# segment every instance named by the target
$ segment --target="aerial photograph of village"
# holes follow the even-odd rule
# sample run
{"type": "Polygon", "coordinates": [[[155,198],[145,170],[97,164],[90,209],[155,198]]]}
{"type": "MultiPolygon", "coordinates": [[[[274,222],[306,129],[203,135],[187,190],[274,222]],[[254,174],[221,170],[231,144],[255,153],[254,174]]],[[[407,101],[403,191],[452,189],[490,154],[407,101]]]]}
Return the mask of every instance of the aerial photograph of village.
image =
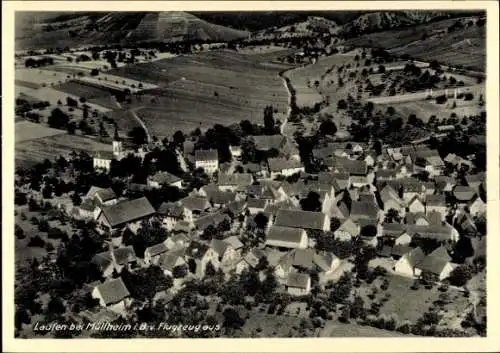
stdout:
{"type": "Polygon", "coordinates": [[[323,337],[486,337],[486,11],[477,10],[277,11],[229,12],[204,12],[15,12],[15,245],[14,332],[16,338],[276,338],[323,337]]]}

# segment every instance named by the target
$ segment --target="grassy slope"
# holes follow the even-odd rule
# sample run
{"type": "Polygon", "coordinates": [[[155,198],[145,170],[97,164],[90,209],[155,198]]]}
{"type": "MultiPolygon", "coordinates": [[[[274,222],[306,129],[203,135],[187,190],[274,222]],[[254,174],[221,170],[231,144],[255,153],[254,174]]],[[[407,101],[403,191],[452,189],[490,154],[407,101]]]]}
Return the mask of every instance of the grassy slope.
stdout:
{"type": "Polygon", "coordinates": [[[283,82],[277,73],[288,66],[268,66],[261,64],[261,59],[269,61],[278,55],[246,55],[228,51],[218,51],[216,52],[203,52],[195,55],[183,56],[167,60],[144,64],[139,64],[117,69],[112,74],[131,78],[160,85],[160,89],[147,92],[139,99],[135,99],[131,105],[125,105],[126,108],[137,108],[138,115],[145,120],[153,135],[164,136],[178,129],[192,130],[197,127],[203,128],[218,123],[224,124],[237,123],[243,120],[261,121],[265,105],[273,105],[278,111],[274,116],[279,119],[283,118],[287,108],[287,95],[283,82]]]}

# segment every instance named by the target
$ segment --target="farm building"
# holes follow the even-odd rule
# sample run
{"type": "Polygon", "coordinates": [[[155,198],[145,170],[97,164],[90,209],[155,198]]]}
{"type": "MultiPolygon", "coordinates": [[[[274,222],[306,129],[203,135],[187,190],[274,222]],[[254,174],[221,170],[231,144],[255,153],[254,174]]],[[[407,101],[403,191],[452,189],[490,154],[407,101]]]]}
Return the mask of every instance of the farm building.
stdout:
{"type": "Polygon", "coordinates": [[[126,226],[134,231],[139,228],[141,221],[150,219],[155,213],[155,211],[153,207],[145,197],[132,200],[123,201],[110,206],[102,207],[98,217],[97,218],[97,222],[111,230],[121,229],[126,226]]]}
{"type": "Polygon", "coordinates": [[[218,154],[217,150],[210,149],[212,150],[199,150],[195,151],[195,167],[204,169],[205,172],[210,175],[211,174],[218,170],[219,166],[218,154]]]}
{"type": "Polygon", "coordinates": [[[297,173],[303,172],[305,171],[304,167],[300,161],[295,159],[275,158],[268,158],[268,165],[271,178],[274,178],[281,175],[284,176],[290,176],[297,173]]]}
{"type": "Polygon", "coordinates": [[[400,257],[395,264],[394,268],[395,272],[396,272],[405,276],[411,277],[415,276],[419,276],[420,272],[416,267],[419,263],[421,263],[425,257],[425,255],[421,249],[418,247],[411,250],[400,257]]]}
{"type": "Polygon", "coordinates": [[[130,302],[130,293],[120,277],[115,279],[109,280],[95,287],[92,292],[92,297],[98,300],[100,305],[120,314],[125,314],[125,310],[130,302]]]}
{"type": "Polygon", "coordinates": [[[152,188],[159,188],[163,186],[171,186],[175,187],[182,188],[182,179],[172,174],[165,171],[161,172],[159,172],[147,178],[147,185],[152,188]]]}
{"type": "Polygon", "coordinates": [[[309,294],[311,289],[311,279],[309,275],[300,273],[290,273],[286,282],[286,288],[288,293],[292,295],[300,296],[309,294]]]}
{"type": "Polygon", "coordinates": [[[287,210],[283,209],[278,211],[274,224],[274,225],[278,226],[295,228],[299,228],[309,230],[319,230],[326,231],[330,230],[330,218],[326,215],[320,212],[305,211],[297,210],[287,210]]]}
{"type": "Polygon", "coordinates": [[[265,244],[269,246],[281,248],[307,248],[308,242],[308,237],[305,229],[284,227],[273,225],[270,229],[267,235],[265,244]]]}

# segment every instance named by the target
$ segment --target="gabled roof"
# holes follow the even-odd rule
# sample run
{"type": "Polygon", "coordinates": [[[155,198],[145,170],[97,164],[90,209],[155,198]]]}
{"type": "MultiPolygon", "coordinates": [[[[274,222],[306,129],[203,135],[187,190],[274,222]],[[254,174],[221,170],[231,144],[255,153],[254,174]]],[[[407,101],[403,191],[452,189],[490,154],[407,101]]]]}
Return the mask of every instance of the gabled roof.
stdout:
{"type": "Polygon", "coordinates": [[[208,192],[208,197],[210,201],[214,204],[219,205],[225,205],[230,203],[236,200],[236,196],[237,196],[235,192],[227,191],[222,191],[218,190],[214,192],[208,192]]]}
{"type": "Polygon", "coordinates": [[[292,265],[295,266],[304,268],[308,269],[312,269],[314,265],[314,258],[315,252],[314,250],[309,248],[310,249],[295,249],[290,252],[292,255],[292,265]]]}
{"type": "Polygon", "coordinates": [[[280,172],[284,170],[289,169],[303,168],[303,166],[300,161],[294,160],[296,159],[274,158],[269,158],[268,161],[269,168],[271,172],[280,172]]]}
{"type": "Polygon", "coordinates": [[[159,172],[149,177],[150,180],[158,183],[162,185],[169,185],[176,182],[180,181],[182,179],[166,171],[162,171],[164,172],[159,172]]]}
{"type": "Polygon", "coordinates": [[[408,253],[412,250],[412,247],[407,244],[400,244],[393,246],[393,247],[391,251],[391,255],[400,256],[402,256],[408,253]]]}
{"type": "Polygon", "coordinates": [[[131,246],[127,246],[125,247],[121,247],[113,250],[114,252],[114,256],[117,264],[119,265],[123,265],[128,263],[137,261],[136,255],[133,247],[131,246]]]}
{"type": "Polygon", "coordinates": [[[433,195],[427,195],[426,198],[425,202],[427,206],[446,206],[446,198],[444,195],[440,194],[435,194],[433,195]]]}
{"type": "Polygon", "coordinates": [[[184,211],[184,207],[177,203],[169,202],[163,202],[160,206],[157,211],[157,213],[164,216],[168,216],[174,218],[182,218],[183,216],[184,211]]]}
{"type": "Polygon", "coordinates": [[[168,249],[165,243],[163,242],[152,246],[145,249],[145,253],[149,253],[150,256],[153,257],[165,252],[169,250],[168,249]]]}
{"type": "Polygon", "coordinates": [[[254,248],[243,257],[244,261],[248,263],[251,267],[256,267],[259,263],[260,259],[267,256],[265,251],[261,249],[257,248],[254,248]]]}
{"type": "Polygon", "coordinates": [[[118,203],[113,205],[107,206],[102,207],[102,213],[112,228],[130,222],[142,219],[143,218],[149,217],[155,214],[155,210],[146,197],[142,197],[137,199],[124,201],[118,203]]]}
{"type": "Polygon", "coordinates": [[[403,190],[404,193],[408,192],[412,192],[419,193],[423,191],[423,184],[420,180],[413,178],[406,178],[404,179],[400,179],[399,182],[401,183],[403,190]]]}
{"type": "Polygon", "coordinates": [[[398,194],[397,193],[390,185],[386,185],[380,192],[380,197],[382,201],[384,204],[390,200],[392,200],[398,203],[402,206],[404,201],[400,199],[398,194]]]}
{"type": "Polygon", "coordinates": [[[300,273],[290,273],[287,279],[286,286],[291,287],[305,289],[307,288],[307,285],[310,279],[309,275],[300,273]]]}
{"type": "Polygon", "coordinates": [[[418,264],[422,262],[425,257],[424,253],[420,247],[418,247],[411,250],[403,256],[409,263],[412,267],[414,267],[418,264]]]}
{"type": "Polygon", "coordinates": [[[266,151],[271,149],[275,149],[280,150],[283,145],[284,145],[285,141],[285,136],[281,135],[277,134],[279,135],[267,135],[253,136],[254,143],[257,150],[266,151]]]}
{"type": "Polygon", "coordinates": [[[484,172],[480,172],[480,173],[473,174],[469,174],[465,176],[465,179],[469,185],[477,183],[481,183],[486,181],[486,176],[484,172]]]}
{"type": "Polygon", "coordinates": [[[94,155],[94,159],[108,160],[110,161],[114,159],[115,158],[113,152],[111,151],[97,151],[94,155]]]}
{"type": "Polygon", "coordinates": [[[377,171],[376,174],[377,179],[383,180],[384,179],[389,179],[394,178],[396,177],[398,172],[397,169],[381,169],[377,171]]]}
{"type": "Polygon", "coordinates": [[[220,256],[218,257],[222,257],[224,254],[229,245],[229,244],[225,242],[222,240],[213,238],[210,243],[210,247],[220,256]]]}
{"type": "Polygon", "coordinates": [[[218,151],[214,149],[210,149],[206,150],[196,150],[195,153],[195,161],[199,162],[204,161],[214,161],[218,160],[218,151]]]}
{"type": "Polygon", "coordinates": [[[273,225],[270,229],[267,235],[266,239],[266,243],[271,242],[277,242],[292,243],[299,244],[301,240],[304,230],[300,228],[295,228],[285,227],[273,225]]]}
{"type": "Polygon", "coordinates": [[[438,256],[427,255],[420,263],[418,263],[416,267],[423,271],[429,272],[435,274],[440,275],[443,270],[445,267],[449,262],[450,261],[446,259],[438,256]]]}
{"type": "Polygon", "coordinates": [[[476,191],[472,188],[471,187],[458,185],[453,190],[453,194],[458,201],[470,201],[476,195],[476,191]]]}
{"type": "Polygon", "coordinates": [[[283,209],[278,211],[275,222],[275,226],[280,226],[296,228],[311,229],[322,230],[327,216],[320,212],[305,211],[297,210],[285,210],[283,209]]]}
{"type": "Polygon", "coordinates": [[[376,219],[378,216],[379,208],[375,202],[367,202],[353,201],[351,205],[351,210],[350,215],[352,216],[359,217],[361,216],[373,219],[376,219]]]}
{"type": "Polygon", "coordinates": [[[359,235],[360,231],[360,227],[350,218],[347,218],[336,231],[342,231],[346,232],[352,236],[355,237],[359,235]]]}
{"type": "Polygon", "coordinates": [[[158,264],[161,269],[165,270],[172,271],[175,266],[176,263],[179,258],[183,258],[186,253],[186,248],[182,248],[168,251],[161,254],[159,260],[158,264]]]}
{"type": "Polygon", "coordinates": [[[329,271],[331,268],[333,260],[337,258],[337,256],[330,252],[325,252],[323,253],[315,253],[313,259],[315,265],[319,267],[320,270],[325,271],[329,271]]]}
{"type": "Polygon", "coordinates": [[[409,206],[415,203],[416,202],[420,202],[423,206],[423,203],[419,196],[417,195],[416,195],[412,197],[408,203],[408,207],[409,206]]]}
{"type": "Polygon", "coordinates": [[[208,226],[212,225],[212,226],[216,227],[225,220],[230,221],[230,217],[226,214],[222,213],[212,213],[205,216],[201,217],[194,222],[197,229],[201,231],[205,230],[208,226]]]}
{"type": "Polygon", "coordinates": [[[243,244],[237,236],[231,236],[222,240],[234,249],[234,250],[238,250],[242,248],[243,246],[243,244]]]}
{"type": "Polygon", "coordinates": [[[192,211],[203,211],[209,208],[210,206],[208,199],[204,197],[196,196],[189,196],[179,200],[179,201],[183,206],[192,211]]]}
{"type": "Polygon", "coordinates": [[[437,248],[434,251],[429,254],[429,256],[433,256],[438,257],[444,259],[448,261],[451,261],[451,258],[446,248],[447,247],[441,246],[437,248]]]}
{"type": "Polygon", "coordinates": [[[95,289],[100,293],[101,297],[106,305],[117,303],[126,298],[130,296],[130,293],[120,276],[120,278],[109,280],[101,284],[96,286],[95,289]]]}
{"type": "Polygon", "coordinates": [[[247,201],[247,207],[250,208],[255,208],[264,209],[266,206],[268,201],[264,199],[256,198],[249,198],[247,201]]]}
{"type": "Polygon", "coordinates": [[[325,163],[327,166],[335,168],[342,172],[347,173],[352,176],[355,175],[366,175],[368,172],[368,167],[367,163],[363,160],[353,160],[345,158],[339,157],[331,157],[326,160],[325,163]]]}
{"type": "Polygon", "coordinates": [[[251,185],[253,181],[253,177],[252,174],[248,173],[237,173],[231,174],[221,173],[218,178],[218,183],[216,183],[220,186],[228,186],[226,185],[235,186],[246,186],[251,185]]]}

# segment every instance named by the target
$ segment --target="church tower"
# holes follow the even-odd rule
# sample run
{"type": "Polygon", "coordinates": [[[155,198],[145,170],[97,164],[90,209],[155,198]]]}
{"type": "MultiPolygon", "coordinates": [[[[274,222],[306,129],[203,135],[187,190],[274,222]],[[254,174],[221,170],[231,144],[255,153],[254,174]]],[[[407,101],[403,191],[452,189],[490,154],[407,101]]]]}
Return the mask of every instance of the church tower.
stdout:
{"type": "Polygon", "coordinates": [[[119,137],[117,128],[115,126],[115,130],[114,137],[112,143],[113,155],[117,160],[121,159],[123,152],[123,147],[122,142],[119,137]]]}

